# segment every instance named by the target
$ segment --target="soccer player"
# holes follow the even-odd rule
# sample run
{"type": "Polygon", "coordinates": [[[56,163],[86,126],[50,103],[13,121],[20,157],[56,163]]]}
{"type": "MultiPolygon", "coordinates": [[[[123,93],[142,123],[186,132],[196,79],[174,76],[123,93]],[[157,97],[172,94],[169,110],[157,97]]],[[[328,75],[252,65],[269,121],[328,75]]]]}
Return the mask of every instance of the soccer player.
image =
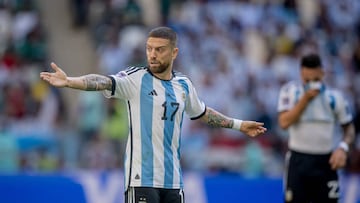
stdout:
{"type": "Polygon", "coordinates": [[[251,121],[244,121],[228,117],[207,106],[199,99],[194,87],[188,77],[173,70],[173,62],[178,55],[177,40],[177,34],[171,29],[167,27],[158,27],[149,32],[146,44],[147,67],[131,67],[114,75],[107,76],[92,74],[76,77],[68,77],[65,72],[55,64],[51,63],[54,72],[43,72],[39,74],[41,78],[56,87],[66,87],[89,91],[104,91],[104,96],[119,98],[127,101],[129,122],[130,129],[125,156],[125,184],[126,188],[125,197],[126,202],[147,203],[184,203],[182,172],[180,166],[180,141],[181,129],[184,112],[193,120],[198,119],[214,127],[232,128],[252,137],[262,134],[266,131],[262,123],[251,121]]]}
{"type": "Polygon", "coordinates": [[[347,102],[341,93],[324,85],[323,79],[324,73],[320,57],[316,54],[309,54],[302,57],[300,70],[301,74],[302,83],[290,82],[284,85],[281,89],[278,102],[278,122],[281,127],[288,130],[290,138],[288,143],[289,151],[287,154],[286,162],[287,168],[285,180],[285,202],[292,203],[337,203],[339,198],[339,184],[337,170],[345,166],[349,147],[352,143],[355,136],[354,127],[352,123],[352,116],[347,102]],[[336,124],[341,124],[343,133],[342,139],[340,143],[335,143],[336,140],[335,131],[336,124]]]}

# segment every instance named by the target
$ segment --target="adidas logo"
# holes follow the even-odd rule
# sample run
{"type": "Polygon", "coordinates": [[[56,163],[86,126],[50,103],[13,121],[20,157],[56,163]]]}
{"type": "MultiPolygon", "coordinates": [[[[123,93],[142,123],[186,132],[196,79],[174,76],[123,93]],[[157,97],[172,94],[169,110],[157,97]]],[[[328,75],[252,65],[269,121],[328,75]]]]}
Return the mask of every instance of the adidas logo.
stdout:
{"type": "Polygon", "coordinates": [[[139,180],[140,178],[139,174],[136,174],[135,179],[135,180],[139,180]]]}
{"type": "Polygon", "coordinates": [[[148,92],[148,95],[153,96],[157,96],[157,92],[153,89],[149,94],[148,92]]]}

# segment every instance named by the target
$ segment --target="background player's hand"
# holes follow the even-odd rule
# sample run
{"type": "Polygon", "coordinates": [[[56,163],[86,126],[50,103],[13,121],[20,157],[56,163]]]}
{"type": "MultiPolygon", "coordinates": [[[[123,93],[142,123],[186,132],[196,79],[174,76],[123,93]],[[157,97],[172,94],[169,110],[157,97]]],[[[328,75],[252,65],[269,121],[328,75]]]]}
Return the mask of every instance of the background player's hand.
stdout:
{"type": "Polygon", "coordinates": [[[52,69],[56,72],[51,73],[49,72],[41,72],[40,74],[40,78],[52,85],[56,87],[65,87],[67,84],[67,76],[65,72],[61,69],[54,63],[51,63],[51,65],[52,69]]]}
{"type": "Polygon", "coordinates": [[[264,133],[267,129],[264,127],[264,123],[257,122],[253,121],[243,121],[240,128],[240,131],[248,135],[248,136],[255,137],[259,135],[264,133]]]}
{"type": "Polygon", "coordinates": [[[343,149],[338,148],[332,153],[329,162],[330,164],[332,169],[334,170],[345,167],[347,155],[346,153],[343,149]]]}
{"type": "Polygon", "coordinates": [[[316,89],[310,89],[306,91],[304,95],[307,99],[309,101],[313,99],[315,97],[320,93],[320,90],[316,89]]]}

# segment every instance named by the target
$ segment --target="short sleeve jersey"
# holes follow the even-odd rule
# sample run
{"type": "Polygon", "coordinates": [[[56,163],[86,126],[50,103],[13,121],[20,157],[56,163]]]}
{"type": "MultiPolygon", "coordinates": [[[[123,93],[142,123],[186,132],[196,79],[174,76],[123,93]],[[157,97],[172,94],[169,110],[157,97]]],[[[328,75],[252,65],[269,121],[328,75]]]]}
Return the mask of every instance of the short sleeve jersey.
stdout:
{"type": "MultiPolygon", "coordinates": [[[[289,127],[289,147],[290,149],[305,153],[320,154],[329,153],[334,147],[333,145],[335,137],[334,131],[336,123],[343,124],[351,122],[352,116],[348,103],[339,91],[329,89],[323,86],[319,95],[314,98],[307,106],[303,112],[298,122],[289,127]]],[[[281,112],[291,110],[302,96],[305,90],[302,84],[295,82],[289,82],[282,87],[280,91],[278,103],[278,112],[281,112]]]]}
{"type": "Polygon", "coordinates": [[[182,173],[180,166],[180,141],[182,123],[184,112],[192,119],[196,119],[202,116],[205,112],[206,108],[204,104],[199,98],[190,80],[184,75],[178,72],[173,72],[173,76],[171,80],[161,80],[156,77],[145,67],[132,67],[111,76],[113,83],[112,91],[104,91],[105,97],[113,97],[126,100],[128,104],[128,109],[129,123],[130,127],[125,156],[125,189],[129,186],[136,187],[148,187],[177,189],[183,187],[182,173]]]}

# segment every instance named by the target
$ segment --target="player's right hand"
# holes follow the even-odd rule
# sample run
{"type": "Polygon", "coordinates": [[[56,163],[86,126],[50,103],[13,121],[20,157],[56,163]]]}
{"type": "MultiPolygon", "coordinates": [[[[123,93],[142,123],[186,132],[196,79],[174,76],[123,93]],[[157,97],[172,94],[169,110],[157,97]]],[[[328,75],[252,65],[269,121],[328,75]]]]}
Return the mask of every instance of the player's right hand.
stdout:
{"type": "Polygon", "coordinates": [[[320,90],[316,89],[310,89],[306,91],[304,95],[307,99],[309,101],[316,97],[320,92],[320,90]]]}
{"type": "Polygon", "coordinates": [[[41,72],[40,74],[40,78],[52,85],[56,87],[66,87],[67,83],[67,76],[65,72],[61,69],[54,63],[51,63],[50,65],[55,72],[41,72]]]}

